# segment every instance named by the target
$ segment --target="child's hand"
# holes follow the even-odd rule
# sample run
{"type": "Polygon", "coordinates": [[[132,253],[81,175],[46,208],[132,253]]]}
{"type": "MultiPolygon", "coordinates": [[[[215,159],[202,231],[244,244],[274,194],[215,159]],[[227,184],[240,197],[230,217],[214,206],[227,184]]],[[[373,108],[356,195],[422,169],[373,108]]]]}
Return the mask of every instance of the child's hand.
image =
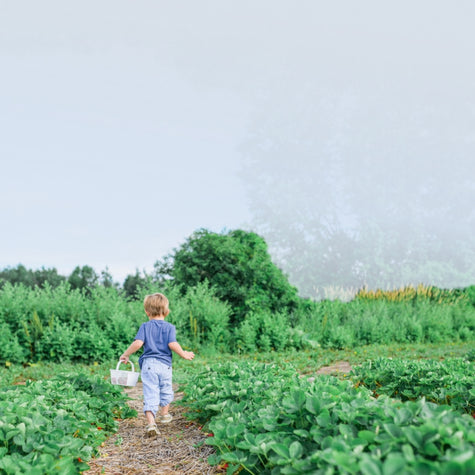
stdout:
{"type": "Polygon", "coordinates": [[[126,364],[129,363],[129,357],[125,355],[121,355],[120,357],[120,361],[126,364]]]}
{"type": "Polygon", "coordinates": [[[194,358],[195,354],[193,352],[189,351],[184,351],[183,354],[183,358],[187,360],[192,360],[194,358]]]}

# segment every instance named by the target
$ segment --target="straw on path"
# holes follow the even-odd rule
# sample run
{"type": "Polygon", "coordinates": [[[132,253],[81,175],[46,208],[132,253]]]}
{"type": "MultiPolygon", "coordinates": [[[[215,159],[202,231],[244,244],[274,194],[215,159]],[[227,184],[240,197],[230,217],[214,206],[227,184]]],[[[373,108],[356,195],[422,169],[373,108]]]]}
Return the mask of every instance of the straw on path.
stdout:
{"type": "MultiPolygon", "coordinates": [[[[124,389],[132,399],[127,404],[138,411],[138,417],[120,420],[118,432],[107,440],[104,445],[99,448],[100,456],[89,461],[90,469],[82,473],[86,475],[104,474],[108,475],[153,474],[184,475],[203,475],[219,473],[224,473],[216,467],[211,467],[207,462],[207,457],[214,452],[213,448],[203,443],[207,437],[199,428],[184,417],[185,408],[172,403],[170,412],[173,416],[173,421],[167,424],[157,424],[161,434],[155,438],[148,438],[145,434],[146,422],[142,412],[143,399],[141,382],[134,387],[124,389]]],[[[175,393],[175,401],[182,397],[182,393],[175,393]]]]}

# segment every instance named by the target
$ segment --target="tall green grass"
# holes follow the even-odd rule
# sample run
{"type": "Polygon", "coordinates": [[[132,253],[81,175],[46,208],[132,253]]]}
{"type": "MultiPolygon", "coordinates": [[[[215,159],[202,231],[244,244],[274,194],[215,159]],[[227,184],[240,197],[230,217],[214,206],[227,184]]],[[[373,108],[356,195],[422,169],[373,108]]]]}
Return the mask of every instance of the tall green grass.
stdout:
{"type": "Polygon", "coordinates": [[[171,311],[167,319],[176,326],[178,341],[187,349],[202,351],[208,348],[216,351],[242,354],[273,351],[330,349],[334,350],[353,349],[372,344],[419,344],[475,341],[475,309],[473,295],[467,292],[445,291],[436,298],[434,292],[424,295],[420,292],[413,298],[387,298],[387,294],[361,295],[349,302],[301,300],[293,313],[261,311],[256,307],[236,324],[230,325],[231,310],[229,304],[218,299],[215,290],[205,283],[189,288],[184,296],[172,285],[162,288],[153,285],[142,290],[138,300],[131,300],[113,288],[98,287],[86,293],[63,284],[55,288],[48,287],[31,289],[24,286],[6,284],[0,290],[0,362],[31,363],[40,361],[89,363],[112,360],[120,355],[132,341],[139,327],[147,318],[143,310],[142,300],[143,294],[160,291],[169,297],[171,311]]]}

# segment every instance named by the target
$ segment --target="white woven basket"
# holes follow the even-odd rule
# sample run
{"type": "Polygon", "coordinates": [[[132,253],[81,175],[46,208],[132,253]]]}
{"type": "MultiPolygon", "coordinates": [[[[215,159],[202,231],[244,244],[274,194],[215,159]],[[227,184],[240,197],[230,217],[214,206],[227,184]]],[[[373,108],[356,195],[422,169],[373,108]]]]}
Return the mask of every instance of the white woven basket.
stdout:
{"type": "Polygon", "coordinates": [[[130,386],[134,386],[137,384],[140,373],[135,371],[134,365],[130,360],[129,362],[132,366],[132,371],[118,370],[121,363],[119,359],[115,370],[113,369],[110,370],[111,378],[111,383],[114,385],[130,386]]]}

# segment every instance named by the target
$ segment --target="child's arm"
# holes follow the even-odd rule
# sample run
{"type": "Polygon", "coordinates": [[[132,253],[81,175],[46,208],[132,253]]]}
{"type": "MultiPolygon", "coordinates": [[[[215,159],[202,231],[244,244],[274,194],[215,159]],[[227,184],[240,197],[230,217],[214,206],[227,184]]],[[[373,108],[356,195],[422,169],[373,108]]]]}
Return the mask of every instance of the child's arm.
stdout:
{"type": "Polygon", "coordinates": [[[134,340],[134,341],[129,347],[120,357],[120,361],[126,363],[130,362],[129,361],[129,356],[134,353],[142,347],[144,343],[142,340],[134,340]]]}
{"type": "Polygon", "coordinates": [[[178,355],[183,358],[187,360],[192,360],[195,356],[193,352],[183,350],[178,342],[172,342],[168,344],[168,347],[178,355]]]}

